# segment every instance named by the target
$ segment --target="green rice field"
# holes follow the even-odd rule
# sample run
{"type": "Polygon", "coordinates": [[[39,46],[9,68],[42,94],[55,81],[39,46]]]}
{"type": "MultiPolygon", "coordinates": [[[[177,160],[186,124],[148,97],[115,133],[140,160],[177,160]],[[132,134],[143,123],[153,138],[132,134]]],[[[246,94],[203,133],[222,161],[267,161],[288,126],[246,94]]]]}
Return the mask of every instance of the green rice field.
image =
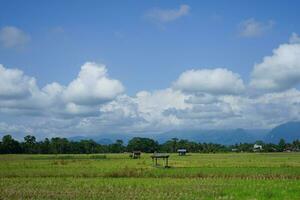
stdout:
{"type": "Polygon", "coordinates": [[[60,155],[0,155],[0,199],[128,199],[255,199],[300,199],[300,153],[236,153],[214,154],[190,154],[186,156],[180,156],[171,153],[169,161],[170,168],[163,168],[163,161],[158,161],[162,166],[154,167],[149,154],[142,154],[141,159],[130,159],[129,154],[60,155]]]}

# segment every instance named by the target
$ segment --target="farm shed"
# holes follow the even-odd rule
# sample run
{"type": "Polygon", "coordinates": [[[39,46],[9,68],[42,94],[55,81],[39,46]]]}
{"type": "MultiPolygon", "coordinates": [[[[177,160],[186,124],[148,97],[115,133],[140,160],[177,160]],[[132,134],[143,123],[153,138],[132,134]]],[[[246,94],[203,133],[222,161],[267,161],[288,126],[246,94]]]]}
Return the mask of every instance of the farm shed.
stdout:
{"type": "Polygon", "coordinates": [[[165,166],[163,167],[168,168],[169,168],[168,161],[169,155],[167,154],[155,153],[151,156],[153,164],[155,164],[155,166],[158,166],[158,164],[157,160],[159,159],[163,159],[165,162],[165,166]]]}
{"type": "Polygon", "coordinates": [[[259,151],[263,150],[262,145],[254,144],[253,149],[253,151],[257,152],[255,151],[259,151]]]}
{"type": "Polygon", "coordinates": [[[183,156],[186,155],[187,151],[186,149],[178,149],[177,151],[179,156],[183,156]]]}
{"type": "Polygon", "coordinates": [[[140,158],[141,154],[141,151],[133,151],[131,155],[129,156],[134,159],[140,158]]]}

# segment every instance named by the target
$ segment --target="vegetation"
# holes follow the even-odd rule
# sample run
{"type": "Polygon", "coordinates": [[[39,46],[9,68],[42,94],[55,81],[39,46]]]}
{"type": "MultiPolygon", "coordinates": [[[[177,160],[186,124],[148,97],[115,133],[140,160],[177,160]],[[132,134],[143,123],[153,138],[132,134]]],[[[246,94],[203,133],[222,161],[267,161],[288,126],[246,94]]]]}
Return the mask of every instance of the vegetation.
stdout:
{"type": "Polygon", "coordinates": [[[174,138],[162,144],[148,138],[132,138],[126,146],[121,139],[112,144],[106,145],[97,144],[94,140],[69,141],[65,138],[54,138],[37,141],[34,136],[27,135],[21,143],[9,135],[5,135],[0,143],[0,153],[6,155],[0,155],[0,199],[300,199],[300,153],[287,153],[282,151],[298,151],[300,146],[299,139],[290,144],[282,140],[277,144],[266,144],[261,141],[255,143],[263,146],[263,152],[255,153],[245,153],[254,151],[253,144],[246,143],[227,146],[209,143],[200,143],[174,138]],[[154,167],[150,156],[154,151],[171,153],[169,162],[170,170],[162,167],[154,167]],[[140,159],[131,159],[128,152],[137,150],[144,152],[140,159]],[[179,156],[175,153],[178,148],[185,148],[189,152],[187,156],[179,156]],[[233,150],[242,153],[228,153],[233,150]]]}
{"type": "MultiPolygon", "coordinates": [[[[136,150],[148,153],[152,153],[156,151],[161,152],[174,153],[180,148],[185,148],[189,152],[209,153],[224,152],[229,152],[233,151],[238,152],[252,152],[254,151],[252,143],[242,143],[228,146],[210,143],[199,143],[186,140],[181,140],[174,138],[162,144],[160,144],[152,139],[138,137],[132,138],[126,146],[122,140],[116,140],[115,143],[107,145],[101,145],[92,140],[82,140],[78,142],[70,141],[65,138],[61,138],[57,137],[49,139],[47,138],[43,141],[37,141],[35,137],[30,135],[24,137],[24,142],[19,142],[8,135],[4,135],[0,144],[0,154],[9,154],[11,153],[16,154],[20,153],[29,154],[82,154],[105,153],[114,153],[131,152],[136,150]]],[[[278,144],[265,143],[259,140],[255,143],[263,146],[262,152],[272,152],[295,151],[300,151],[300,141],[296,140],[291,143],[286,143],[282,138],[278,144]]]]}
{"type": "Polygon", "coordinates": [[[141,159],[130,159],[127,153],[118,154],[92,154],[88,155],[82,154],[38,155],[0,155],[0,199],[290,199],[300,199],[300,153],[226,153],[210,154],[190,153],[186,156],[170,155],[170,168],[154,167],[149,154],[142,154],[141,159]]]}

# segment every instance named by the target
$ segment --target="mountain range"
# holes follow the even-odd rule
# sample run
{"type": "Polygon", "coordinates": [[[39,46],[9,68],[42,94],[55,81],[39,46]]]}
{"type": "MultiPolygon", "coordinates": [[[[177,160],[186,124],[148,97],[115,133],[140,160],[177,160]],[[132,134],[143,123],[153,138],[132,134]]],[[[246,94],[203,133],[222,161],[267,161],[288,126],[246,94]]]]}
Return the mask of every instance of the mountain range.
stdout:
{"type": "Polygon", "coordinates": [[[267,141],[273,143],[278,143],[281,138],[288,142],[291,142],[297,139],[300,139],[300,122],[294,121],[292,122],[288,122],[280,125],[272,129],[267,135],[265,139],[267,141]]]}
{"type": "Polygon", "coordinates": [[[123,140],[126,144],[132,137],[144,137],[151,138],[161,143],[162,143],[173,138],[184,139],[197,142],[215,143],[227,145],[239,143],[253,143],[258,140],[260,140],[269,143],[278,143],[281,138],[285,139],[287,143],[288,142],[292,142],[293,140],[300,139],[300,122],[295,121],[289,122],[277,126],[271,130],[263,129],[248,129],[237,129],[215,130],[174,130],[162,133],[156,134],[145,134],[141,136],[141,134],[102,134],[98,136],[88,137],[82,136],[78,136],[69,138],[70,140],[77,141],[84,139],[92,139],[97,142],[101,144],[110,144],[114,142],[118,139],[123,140]]]}

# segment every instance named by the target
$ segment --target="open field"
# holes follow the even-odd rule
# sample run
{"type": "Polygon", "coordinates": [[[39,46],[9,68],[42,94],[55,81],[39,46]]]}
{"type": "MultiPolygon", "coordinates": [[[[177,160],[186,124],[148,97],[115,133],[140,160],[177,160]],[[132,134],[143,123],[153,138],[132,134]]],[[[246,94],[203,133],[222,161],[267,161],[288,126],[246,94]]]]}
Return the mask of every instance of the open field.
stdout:
{"type": "Polygon", "coordinates": [[[85,155],[0,155],[0,199],[119,199],[300,199],[300,153],[270,153],[266,154],[258,153],[229,153],[227,154],[191,154],[181,157],[172,153],[169,161],[171,168],[153,167],[149,154],[142,154],[141,159],[130,159],[127,154],[85,155]]]}

